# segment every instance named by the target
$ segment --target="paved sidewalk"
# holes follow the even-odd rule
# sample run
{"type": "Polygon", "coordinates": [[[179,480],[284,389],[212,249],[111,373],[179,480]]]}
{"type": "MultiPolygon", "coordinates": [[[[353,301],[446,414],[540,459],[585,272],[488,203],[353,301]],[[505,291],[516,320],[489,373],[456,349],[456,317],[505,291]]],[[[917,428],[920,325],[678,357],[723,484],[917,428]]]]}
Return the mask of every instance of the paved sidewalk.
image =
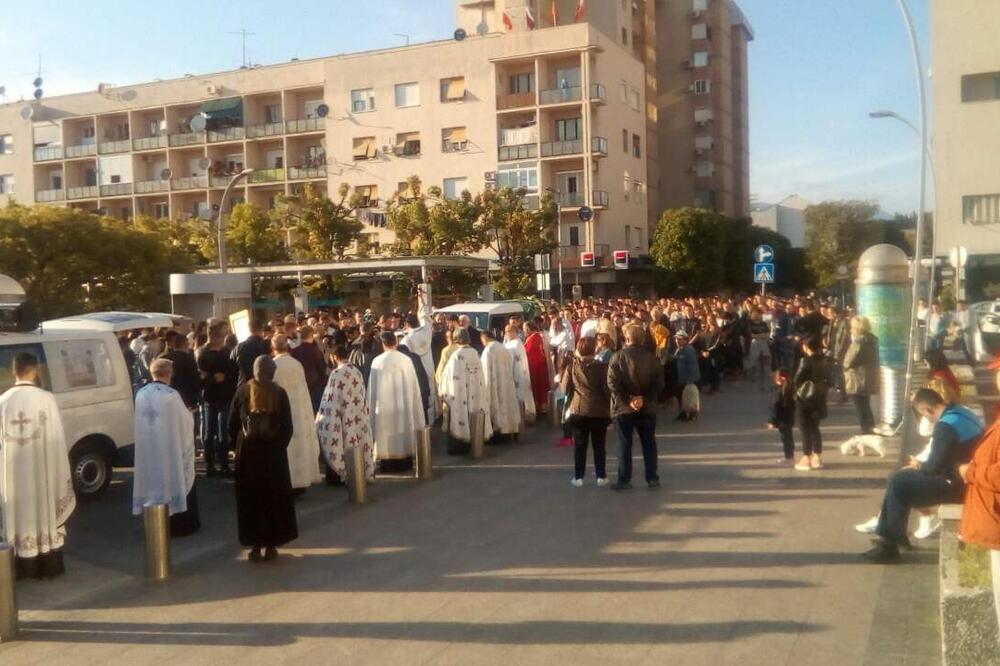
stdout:
{"type": "Polygon", "coordinates": [[[674,664],[938,664],[938,652],[925,653],[936,639],[936,600],[917,593],[915,583],[936,575],[936,540],[930,542],[893,571],[860,563],[857,556],[868,544],[851,526],[875,513],[892,459],[842,458],[835,446],[853,433],[853,412],[837,406],[824,426],[829,468],[804,475],[776,465],[781,444],[763,428],[768,396],[729,385],[720,396],[704,399],[704,418],[694,425],[662,421],[658,431],[664,487],[655,493],[642,488],[622,496],[594,487],[570,488],[572,450],[552,448],[554,433],[537,427],[525,443],[493,449],[482,463],[447,457],[439,446],[435,481],[425,483],[399,478],[381,480],[368,507],[349,507],[344,490],[315,487],[299,505],[301,536],[274,565],[250,565],[236,544],[231,488],[222,481],[199,482],[206,528],[194,538],[175,541],[176,576],[164,585],[142,580],[141,524],[127,516],[128,483],[119,484],[105,501],[81,507],[70,526],[67,575],[58,581],[21,584],[23,641],[0,647],[0,663],[118,664],[327,663],[544,664],[665,663],[674,664]]]}

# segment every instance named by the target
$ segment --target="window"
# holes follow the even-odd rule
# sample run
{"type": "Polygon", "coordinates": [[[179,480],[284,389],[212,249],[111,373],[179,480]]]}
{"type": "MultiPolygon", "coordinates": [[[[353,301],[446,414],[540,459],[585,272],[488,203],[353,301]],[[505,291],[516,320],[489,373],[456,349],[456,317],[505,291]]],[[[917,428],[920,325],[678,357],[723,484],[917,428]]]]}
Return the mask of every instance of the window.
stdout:
{"type": "Polygon", "coordinates": [[[568,205],[572,205],[575,203],[582,203],[582,201],[578,202],[573,201],[574,197],[570,195],[577,195],[582,193],[583,173],[576,170],[576,172],[565,172],[556,174],[557,186],[557,190],[562,193],[564,199],[568,200],[568,205]]]}
{"type": "Polygon", "coordinates": [[[961,84],[962,88],[962,102],[966,102],[987,101],[1000,99],[1000,72],[991,72],[982,74],[963,76],[961,84]]]}
{"type": "Polygon", "coordinates": [[[353,159],[357,161],[374,159],[377,154],[377,146],[375,137],[362,137],[353,139],[353,159]]]}
{"type": "Polygon", "coordinates": [[[353,113],[361,113],[374,111],[376,109],[374,91],[370,88],[360,89],[352,90],[351,95],[351,104],[353,113]]]}
{"type": "Polygon", "coordinates": [[[44,350],[42,344],[23,344],[21,345],[9,345],[0,347],[0,392],[4,392],[15,385],[16,380],[13,375],[12,369],[14,357],[18,354],[23,352],[30,353],[38,359],[38,386],[49,391],[52,387],[49,377],[49,371],[44,350]]]}
{"type": "Polygon", "coordinates": [[[50,356],[59,358],[60,363],[48,364],[54,393],[58,393],[111,386],[114,384],[114,372],[108,347],[103,340],[79,340],[75,341],[63,341],[47,343],[50,356]]]}
{"type": "Polygon", "coordinates": [[[708,0],[692,0],[692,11],[707,11],[708,0]]]}
{"type": "Polygon", "coordinates": [[[641,137],[637,134],[632,134],[632,150],[633,156],[637,158],[641,158],[642,154],[641,145],[641,137]]]}
{"type": "Polygon", "coordinates": [[[0,194],[12,194],[14,186],[14,176],[10,174],[6,174],[4,175],[0,175],[0,194]]]}
{"type": "Polygon", "coordinates": [[[13,136],[10,134],[0,134],[0,154],[13,154],[13,136]]]}
{"type": "Polygon", "coordinates": [[[572,118],[557,120],[556,125],[557,141],[570,141],[577,140],[582,138],[582,118],[572,118]]]}
{"type": "Polygon", "coordinates": [[[636,89],[631,89],[630,104],[631,108],[635,111],[640,111],[641,99],[640,92],[636,89]]]}
{"type": "Polygon", "coordinates": [[[62,172],[50,172],[50,189],[57,190],[63,189],[63,179],[62,172]]]}
{"type": "Polygon", "coordinates": [[[701,40],[709,38],[709,29],[707,24],[702,23],[692,24],[691,36],[693,40],[701,40]]]}
{"type": "Polygon", "coordinates": [[[396,193],[397,197],[401,199],[410,199],[415,198],[416,194],[412,189],[408,181],[398,182],[396,193]]]}
{"type": "Polygon", "coordinates": [[[692,86],[694,93],[698,95],[703,95],[710,94],[711,90],[711,81],[707,79],[700,79],[696,80],[692,86]]]}
{"type": "Polygon", "coordinates": [[[359,198],[359,207],[363,208],[374,207],[378,206],[378,189],[377,185],[360,185],[355,187],[355,192],[359,198]]]}
{"type": "Polygon", "coordinates": [[[400,156],[406,156],[410,157],[420,155],[421,151],[421,144],[419,132],[410,132],[408,133],[401,133],[396,135],[395,155],[400,156]]]}
{"type": "Polygon", "coordinates": [[[521,189],[522,188],[531,191],[537,191],[538,185],[538,171],[536,167],[515,167],[498,171],[497,178],[499,188],[521,189]]]}
{"type": "Polygon", "coordinates": [[[442,79],[440,83],[440,100],[444,103],[463,101],[466,96],[466,88],[465,77],[454,77],[442,79]]]}
{"type": "Polygon", "coordinates": [[[282,110],[280,104],[268,104],[264,109],[265,123],[270,124],[278,123],[282,121],[282,110]]]}
{"type": "Polygon", "coordinates": [[[629,140],[629,131],[626,129],[622,129],[622,144],[623,152],[628,154],[630,149],[629,140]]]}
{"type": "Polygon", "coordinates": [[[695,207],[704,208],[714,210],[716,207],[716,190],[697,190],[695,198],[695,207]]]}
{"type": "Polygon", "coordinates": [[[581,86],[581,69],[578,67],[572,67],[570,68],[561,68],[556,70],[556,81],[559,89],[566,89],[581,86]]]}
{"type": "Polygon", "coordinates": [[[1000,194],[963,196],[963,223],[973,225],[983,225],[1000,224],[1000,194]]]}
{"type": "Polygon", "coordinates": [[[468,190],[468,178],[464,177],[460,177],[456,178],[446,178],[443,182],[443,193],[445,198],[448,199],[453,200],[461,198],[463,192],[468,190]]]}
{"type": "Polygon", "coordinates": [[[700,151],[711,150],[714,146],[714,138],[710,135],[699,135],[695,137],[695,148],[700,151]]]}
{"type": "Polygon", "coordinates": [[[395,87],[395,102],[397,108],[415,107],[420,105],[419,84],[412,81],[412,83],[397,84],[395,87]]]}
{"type": "Polygon", "coordinates": [[[98,182],[98,173],[96,168],[91,167],[87,167],[84,172],[84,187],[92,187],[97,186],[98,182]]]}
{"type": "Polygon", "coordinates": [[[510,76],[510,93],[514,94],[529,93],[534,92],[534,73],[519,73],[510,76]]]}
{"type": "Polygon", "coordinates": [[[714,163],[710,161],[699,161],[696,166],[696,173],[698,177],[705,177],[705,178],[714,176],[715,171],[714,168],[714,163]]]}
{"type": "Polygon", "coordinates": [[[162,202],[160,203],[154,203],[152,206],[152,213],[154,218],[161,219],[165,219],[169,217],[169,204],[162,202]]]}
{"type": "Polygon", "coordinates": [[[573,225],[568,227],[569,235],[569,245],[573,247],[578,247],[581,245],[580,240],[580,229],[578,225],[573,225]]]}
{"type": "Polygon", "coordinates": [[[442,130],[442,151],[446,153],[467,151],[468,147],[467,132],[465,127],[455,127],[453,128],[447,128],[442,130]]]}
{"type": "Polygon", "coordinates": [[[629,93],[628,84],[624,81],[622,81],[620,87],[620,96],[622,104],[629,104],[629,93]]]}
{"type": "Polygon", "coordinates": [[[709,60],[709,55],[707,51],[698,51],[693,54],[692,63],[693,67],[699,68],[708,66],[709,60]]]}

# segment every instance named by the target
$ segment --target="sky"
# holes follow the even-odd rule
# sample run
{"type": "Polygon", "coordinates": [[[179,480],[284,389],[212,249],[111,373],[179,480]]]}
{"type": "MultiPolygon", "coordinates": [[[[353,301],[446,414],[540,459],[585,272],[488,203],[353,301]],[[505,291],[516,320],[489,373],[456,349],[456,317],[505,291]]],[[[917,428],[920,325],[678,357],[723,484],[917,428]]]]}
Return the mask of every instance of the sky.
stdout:
{"type": "MultiPolygon", "coordinates": [[[[757,35],[750,48],[751,190],[756,202],[775,202],[793,193],[815,202],[831,199],[863,199],[878,202],[887,214],[915,211],[917,205],[919,144],[913,131],[894,120],[870,120],[870,110],[890,109],[916,122],[918,117],[913,64],[908,39],[895,0],[739,0],[757,35]]],[[[454,29],[454,0],[379,0],[267,1],[174,0],[164,5],[102,0],[79,3],[56,0],[10,3],[0,28],[0,80],[10,101],[30,97],[40,55],[46,96],[92,90],[101,82],[121,85],[236,68],[241,64],[241,36],[230,33],[244,28],[256,34],[247,38],[248,57],[253,63],[268,64],[404,44],[407,33],[412,42],[449,38],[454,29]]],[[[908,0],[919,30],[926,69],[930,69],[926,0],[908,0]]]]}

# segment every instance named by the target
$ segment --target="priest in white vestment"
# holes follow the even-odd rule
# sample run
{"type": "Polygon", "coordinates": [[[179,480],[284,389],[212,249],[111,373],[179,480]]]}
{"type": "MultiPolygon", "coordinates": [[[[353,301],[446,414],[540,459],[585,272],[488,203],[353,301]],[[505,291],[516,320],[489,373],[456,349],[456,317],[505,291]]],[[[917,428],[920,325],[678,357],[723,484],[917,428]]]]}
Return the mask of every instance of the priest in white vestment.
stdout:
{"type": "Polygon", "coordinates": [[[331,373],[322,397],[316,423],[320,447],[327,464],[327,484],[336,485],[347,481],[345,455],[349,448],[361,448],[364,465],[364,475],[369,482],[374,481],[375,472],[374,445],[364,379],[360,370],[349,362],[350,350],[344,344],[334,347],[333,355],[337,366],[331,373]]]}
{"type": "Polygon", "coordinates": [[[132,513],[140,516],[145,506],[164,504],[168,506],[171,536],[179,537],[192,534],[201,528],[195,486],[195,449],[192,411],[188,409],[179,393],[170,386],[174,364],[169,360],[160,358],[151,362],[150,371],[153,381],[138,391],[135,402],[135,456],[132,513]]]}
{"type": "Polygon", "coordinates": [[[481,333],[484,347],[481,361],[487,394],[490,404],[490,418],[495,436],[505,436],[519,433],[521,420],[519,403],[513,375],[513,360],[510,353],[501,343],[497,342],[492,331],[486,330],[481,333]]]}
{"type": "Polygon", "coordinates": [[[452,455],[468,453],[470,448],[473,420],[480,414],[485,415],[484,441],[492,436],[492,426],[490,418],[490,404],[487,395],[481,362],[478,354],[470,345],[470,339],[467,329],[457,329],[453,335],[458,348],[450,357],[442,373],[440,392],[442,398],[448,408],[448,418],[442,427],[448,434],[448,452],[452,455]]]}
{"type": "Polygon", "coordinates": [[[412,314],[406,316],[405,323],[406,333],[400,343],[419,357],[427,376],[430,392],[429,404],[426,415],[427,423],[434,423],[437,417],[438,393],[435,377],[432,346],[433,336],[433,324],[428,307],[423,307],[420,318],[412,314]]]}
{"type": "Polygon", "coordinates": [[[45,578],[57,576],[64,572],[62,551],[66,534],[65,525],[76,506],[69,459],[61,417],[54,396],[49,392],[37,387],[38,359],[33,354],[22,352],[14,356],[13,369],[17,384],[0,396],[0,540],[14,546],[17,577],[45,578]]]}
{"type": "Polygon", "coordinates": [[[277,334],[271,340],[276,368],[274,380],[288,395],[292,415],[293,431],[292,439],[287,449],[287,453],[292,489],[303,490],[320,480],[319,463],[320,447],[315,425],[315,415],[312,409],[312,400],[301,363],[291,356],[288,338],[282,334],[277,334]]]}
{"type": "Polygon", "coordinates": [[[536,415],[536,411],[532,389],[527,355],[523,343],[518,335],[517,327],[509,324],[505,329],[505,347],[511,355],[513,364],[513,375],[516,392],[520,405],[523,407],[526,422],[534,422],[536,415]]]}
{"type": "Polygon", "coordinates": [[[368,387],[368,402],[374,440],[376,461],[401,460],[414,458],[414,445],[418,430],[425,427],[426,419],[418,381],[413,362],[397,349],[398,345],[394,332],[382,332],[380,337],[384,350],[372,363],[368,387]]]}

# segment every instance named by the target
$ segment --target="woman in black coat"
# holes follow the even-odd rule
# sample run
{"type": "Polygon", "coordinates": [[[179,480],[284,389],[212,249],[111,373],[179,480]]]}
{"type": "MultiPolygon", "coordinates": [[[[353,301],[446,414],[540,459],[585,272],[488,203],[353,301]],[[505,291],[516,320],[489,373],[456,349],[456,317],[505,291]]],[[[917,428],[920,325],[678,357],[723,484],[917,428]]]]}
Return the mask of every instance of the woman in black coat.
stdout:
{"type": "Polygon", "coordinates": [[[803,457],[794,468],[799,471],[819,470],[824,466],[821,459],[823,445],[820,430],[820,422],[827,417],[827,395],[831,379],[830,362],[823,352],[821,339],[809,338],[802,343],[802,358],[794,380],[796,397],[796,414],[802,438],[803,457]]]}
{"type": "Polygon", "coordinates": [[[236,459],[235,484],[240,544],[251,548],[249,559],[254,562],[274,560],[277,556],[277,548],[297,538],[297,525],[286,450],[293,435],[291,411],[287,393],[273,381],[276,368],[271,357],[261,356],[254,363],[254,379],[239,387],[233,401],[229,423],[230,441],[235,442],[236,459]]]}

